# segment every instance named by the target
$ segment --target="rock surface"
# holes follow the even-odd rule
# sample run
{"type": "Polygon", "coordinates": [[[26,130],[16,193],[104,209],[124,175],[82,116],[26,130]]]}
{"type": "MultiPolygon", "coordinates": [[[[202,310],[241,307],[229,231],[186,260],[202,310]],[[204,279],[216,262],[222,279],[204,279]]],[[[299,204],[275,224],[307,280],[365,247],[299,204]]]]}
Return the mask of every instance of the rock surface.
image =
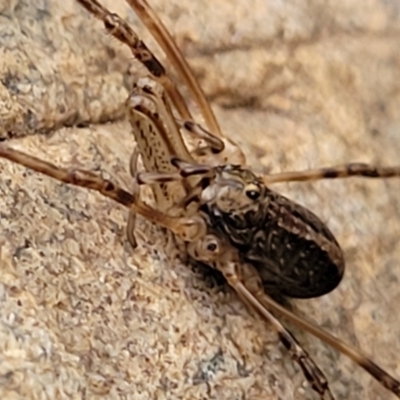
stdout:
{"type": "MultiPolygon", "coordinates": [[[[133,252],[125,240],[126,211],[98,195],[61,184],[2,160],[0,164],[0,299],[1,399],[27,398],[226,399],[317,399],[268,326],[252,316],[230,290],[207,279],[180,260],[162,252],[165,235],[145,221],[139,223],[139,248],[133,252]]],[[[244,2],[170,1],[154,0],[152,4],[178,41],[212,104],[225,133],[239,142],[246,152],[249,165],[256,170],[287,171],[342,164],[352,161],[391,165],[400,164],[400,5],[382,0],[329,2],[300,0],[289,2],[256,0],[244,2]]],[[[134,146],[128,123],[120,120],[131,80],[143,71],[124,47],[106,35],[101,24],[88,16],[74,1],[25,3],[0,1],[0,137],[9,138],[10,145],[61,165],[104,171],[129,189],[128,159],[134,146]]],[[[313,210],[330,226],[346,253],[347,271],[339,288],[323,298],[292,302],[293,309],[366,353],[393,375],[400,379],[400,325],[398,319],[400,260],[400,211],[399,180],[352,180],[276,185],[276,189],[313,210]]],[[[394,398],[365,372],[315,339],[290,327],[324,372],[337,399],[385,399],[394,398]]],[[[150,45],[155,44],[122,0],[113,9],[127,18],[150,45]]]]}

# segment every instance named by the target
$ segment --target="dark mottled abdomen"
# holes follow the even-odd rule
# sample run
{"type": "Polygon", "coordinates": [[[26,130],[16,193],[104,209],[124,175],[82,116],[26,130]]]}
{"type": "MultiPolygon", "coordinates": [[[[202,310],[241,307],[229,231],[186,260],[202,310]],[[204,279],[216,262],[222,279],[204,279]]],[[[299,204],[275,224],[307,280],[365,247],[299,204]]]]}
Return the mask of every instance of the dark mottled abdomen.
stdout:
{"type": "Polygon", "coordinates": [[[212,226],[216,228],[217,232],[226,236],[233,245],[240,250],[243,261],[250,263],[258,270],[261,277],[266,291],[296,298],[307,298],[320,296],[333,290],[339,283],[343,275],[344,265],[342,252],[335,238],[325,225],[312,212],[276,193],[268,191],[268,195],[263,203],[258,207],[245,213],[229,214],[206,205],[202,208],[210,217],[212,226]]]}

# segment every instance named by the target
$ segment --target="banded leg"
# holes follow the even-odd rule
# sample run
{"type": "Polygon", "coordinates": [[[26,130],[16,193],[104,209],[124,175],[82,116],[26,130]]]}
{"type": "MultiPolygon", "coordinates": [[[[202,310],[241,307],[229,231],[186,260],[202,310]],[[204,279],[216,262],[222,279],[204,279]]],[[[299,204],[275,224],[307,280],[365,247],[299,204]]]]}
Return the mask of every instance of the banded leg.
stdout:
{"type": "Polygon", "coordinates": [[[168,31],[163,23],[151,7],[146,0],[125,0],[134,10],[151,33],[159,45],[162,49],[184,83],[186,84],[202,114],[207,126],[215,140],[219,140],[218,149],[222,145],[220,152],[225,148],[228,152],[223,163],[233,159],[232,163],[245,165],[245,158],[244,154],[240,148],[234,141],[225,137],[222,132],[214,113],[190,67],[182,53],[179,49],[171,35],[168,31]]]}
{"type": "Polygon", "coordinates": [[[294,358],[300,365],[304,373],[314,388],[319,393],[323,392],[326,380],[321,371],[301,348],[297,342],[285,329],[271,314],[269,310],[279,313],[297,326],[313,335],[348,357],[366,371],[391,392],[400,398],[400,382],[394,378],[355,348],[351,347],[339,339],[288,310],[274,300],[264,292],[260,276],[253,266],[241,263],[238,253],[213,235],[207,235],[199,240],[192,242],[188,245],[188,252],[195,259],[212,265],[223,273],[228,282],[244,302],[274,326],[282,342],[291,353],[294,358]],[[310,372],[311,379],[308,378],[310,372]]]}
{"type": "Polygon", "coordinates": [[[48,162],[44,161],[20,151],[11,148],[4,144],[0,143],[0,157],[4,158],[35,171],[51,177],[59,181],[99,192],[104,196],[111,199],[128,208],[133,212],[139,214],[151,222],[164,227],[170,230],[185,241],[191,241],[203,236],[206,231],[205,221],[199,216],[194,216],[190,218],[185,217],[181,218],[176,217],[172,217],[149,206],[138,198],[123,189],[111,181],[103,178],[89,171],[71,168],[62,168],[48,162]]]}
{"type": "Polygon", "coordinates": [[[165,172],[140,172],[135,175],[137,181],[139,185],[143,184],[164,183],[184,179],[191,176],[198,175],[203,175],[208,178],[213,178],[215,175],[214,168],[204,164],[200,164],[188,163],[182,160],[178,159],[174,157],[171,162],[177,169],[177,171],[169,173],[165,172]]]}
{"type": "Polygon", "coordinates": [[[122,19],[116,14],[109,11],[96,0],[77,0],[81,5],[93,15],[104,23],[105,29],[118,40],[128,46],[136,59],[142,63],[153,77],[164,86],[179,114],[184,119],[191,120],[192,117],[183,97],[173,82],[166,74],[166,70],[160,62],[148,48],[144,42],[139,37],[133,29],[129,26],[127,22],[122,19]]]}
{"type": "MultiPolygon", "coordinates": [[[[287,350],[294,361],[298,364],[311,387],[315,391],[321,396],[321,399],[335,399],[329,387],[328,380],[322,371],[300,344],[290,331],[281,324],[278,319],[273,316],[267,309],[264,309],[263,315],[262,315],[267,322],[272,325],[278,336],[280,341],[287,350]]],[[[242,283],[236,280],[238,278],[232,275],[228,281],[228,276],[224,275],[230,286],[234,289],[241,299],[250,309],[255,309],[245,296],[243,296],[243,291],[246,290],[242,283]]]]}
{"type": "Polygon", "coordinates": [[[267,175],[263,177],[263,180],[266,185],[273,183],[281,182],[304,181],[308,181],[326,179],[345,178],[357,176],[371,178],[381,178],[400,177],[400,166],[392,167],[383,167],[360,163],[350,163],[345,165],[328,168],[280,173],[267,175]]]}
{"type": "Polygon", "coordinates": [[[144,172],[136,174],[136,180],[139,185],[148,184],[157,184],[183,180],[186,185],[186,196],[174,206],[176,207],[186,209],[188,205],[194,201],[199,201],[202,191],[204,190],[202,182],[212,180],[215,176],[215,172],[214,168],[207,165],[199,164],[194,164],[183,161],[176,158],[172,158],[171,162],[178,170],[170,173],[152,172],[144,172]],[[197,181],[193,186],[187,178],[195,175],[202,175],[201,180],[197,181]]]}
{"type": "Polygon", "coordinates": [[[320,369],[289,331],[264,307],[258,303],[262,310],[262,314],[254,305],[253,297],[246,287],[246,278],[240,275],[240,271],[246,268],[246,266],[241,266],[236,253],[222,243],[222,241],[212,234],[208,234],[199,240],[192,242],[188,245],[188,252],[190,256],[199,261],[212,265],[222,273],[230,285],[237,293],[243,302],[250,308],[260,313],[276,332],[281,342],[288,351],[292,358],[300,367],[305,377],[311,385],[312,389],[318,393],[322,399],[328,399],[333,400],[334,398],[329,388],[328,381],[320,369]]]}
{"type": "Polygon", "coordinates": [[[262,285],[261,279],[254,267],[247,265],[238,265],[235,270],[236,277],[232,281],[235,289],[241,297],[246,299],[250,306],[268,321],[270,317],[269,309],[277,312],[299,327],[315,336],[335,349],[348,357],[366,371],[385,387],[400,399],[400,382],[394,378],[355,348],[348,345],[339,339],[288,310],[274,300],[264,292],[262,285]],[[242,277],[242,282],[236,283],[237,276],[242,277]]]}
{"type": "Polygon", "coordinates": [[[215,168],[211,166],[204,164],[197,164],[193,162],[188,162],[183,160],[176,157],[171,157],[171,164],[177,168],[177,172],[169,174],[159,173],[145,173],[141,174],[141,178],[142,177],[148,176],[149,179],[153,174],[153,180],[157,182],[157,175],[159,175],[160,182],[166,181],[179,180],[183,178],[187,178],[191,176],[201,175],[205,175],[205,177],[212,178],[215,176],[215,168]]]}
{"type": "MultiPolygon", "coordinates": [[[[231,159],[235,153],[239,164],[245,164],[244,154],[234,142],[223,135],[211,108],[191,69],[171,36],[161,21],[145,0],[126,0],[139,16],[150,31],[173,65],[191,92],[205,120],[206,124],[214,137],[214,141],[219,141],[217,148],[228,147],[228,153],[225,159],[231,159]]],[[[176,86],[168,76],[164,67],[130,26],[116,14],[109,11],[96,0],[77,0],[81,5],[97,18],[103,22],[107,31],[117,39],[128,46],[134,55],[146,68],[156,81],[164,86],[174,106],[183,120],[192,121],[193,119],[183,97],[176,86]]]]}
{"type": "MultiPolygon", "coordinates": [[[[400,166],[388,167],[383,167],[360,163],[350,163],[345,165],[335,167],[301,171],[295,171],[283,173],[271,174],[262,177],[264,184],[268,186],[273,183],[283,182],[304,181],[355,177],[378,178],[383,178],[400,177],[400,166]]],[[[180,174],[185,177],[195,175],[203,174],[208,170],[212,170],[212,167],[200,164],[191,164],[177,158],[173,158],[171,162],[180,169],[180,174]]]]}
{"type": "Polygon", "coordinates": [[[158,43],[192,94],[198,106],[201,111],[209,129],[219,137],[223,136],[215,116],[198,82],[194,76],[193,72],[186,60],[177,46],[174,40],[162,22],[146,0],[127,0],[128,4],[132,7],[158,43]]]}

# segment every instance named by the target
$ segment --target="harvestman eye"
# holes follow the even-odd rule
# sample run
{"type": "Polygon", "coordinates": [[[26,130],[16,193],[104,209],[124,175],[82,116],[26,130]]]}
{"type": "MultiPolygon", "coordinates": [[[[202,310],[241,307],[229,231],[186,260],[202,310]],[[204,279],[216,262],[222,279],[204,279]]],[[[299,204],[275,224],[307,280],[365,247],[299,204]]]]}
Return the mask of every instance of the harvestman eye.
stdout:
{"type": "Polygon", "coordinates": [[[252,182],[251,183],[247,183],[245,187],[245,193],[248,198],[252,200],[257,200],[259,197],[261,193],[261,188],[256,183],[252,182]]]}
{"type": "Polygon", "coordinates": [[[247,197],[251,199],[252,200],[257,200],[259,197],[260,196],[260,192],[259,191],[251,190],[247,190],[246,193],[247,197]]]}
{"type": "Polygon", "coordinates": [[[220,249],[220,245],[218,239],[213,235],[207,235],[204,239],[203,248],[204,246],[205,251],[211,255],[215,255],[219,253],[220,249]]]}
{"type": "Polygon", "coordinates": [[[213,253],[214,252],[217,250],[217,244],[215,243],[209,243],[207,246],[207,250],[213,253]]]}

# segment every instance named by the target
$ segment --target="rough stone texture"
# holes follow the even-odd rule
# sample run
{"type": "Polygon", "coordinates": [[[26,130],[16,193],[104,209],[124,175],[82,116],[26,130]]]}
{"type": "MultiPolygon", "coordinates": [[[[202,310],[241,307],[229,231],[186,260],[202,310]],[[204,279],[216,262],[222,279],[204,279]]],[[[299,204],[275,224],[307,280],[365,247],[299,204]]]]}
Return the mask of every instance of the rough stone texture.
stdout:
{"type": "MultiPolygon", "coordinates": [[[[163,253],[164,234],[141,219],[139,226],[140,246],[134,253],[126,243],[124,232],[126,211],[95,194],[66,186],[1,160],[0,165],[0,277],[0,392],[3,399],[35,398],[218,399],[317,399],[267,325],[250,315],[232,292],[204,279],[204,274],[163,253]]],[[[152,3],[178,40],[213,104],[225,132],[240,143],[248,154],[248,163],[257,170],[287,171],[361,161],[385,164],[400,164],[400,7],[398,1],[299,1],[191,2],[157,0],[152,3]]],[[[66,125],[104,122],[120,118],[131,75],[139,70],[126,49],[105,35],[100,23],[91,19],[73,2],[28,2],[4,0],[0,2],[0,111],[2,136],[18,136],[52,130],[52,136],[35,135],[10,141],[11,145],[62,165],[71,165],[104,171],[129,188],[128,161],[133,145],[126,122],[97,125],[83,129],[53,129],[66,125]]],[[[329,225],[346,252],[347,270],[340,288],[323,298],[293,302],[293,309],[362,350],[399,379],[400,327],[398,316],[400,260],[399,181],[354,180],[280,185],[276,188],[314,210],[329,225]]],[[[393,399],[365,372],[313,338],[293,329],[297,337],[325,372],[338,399],[393,399]]],[[[122,1],[114,9],[125,16],[128,10],[122,1]]]]}

